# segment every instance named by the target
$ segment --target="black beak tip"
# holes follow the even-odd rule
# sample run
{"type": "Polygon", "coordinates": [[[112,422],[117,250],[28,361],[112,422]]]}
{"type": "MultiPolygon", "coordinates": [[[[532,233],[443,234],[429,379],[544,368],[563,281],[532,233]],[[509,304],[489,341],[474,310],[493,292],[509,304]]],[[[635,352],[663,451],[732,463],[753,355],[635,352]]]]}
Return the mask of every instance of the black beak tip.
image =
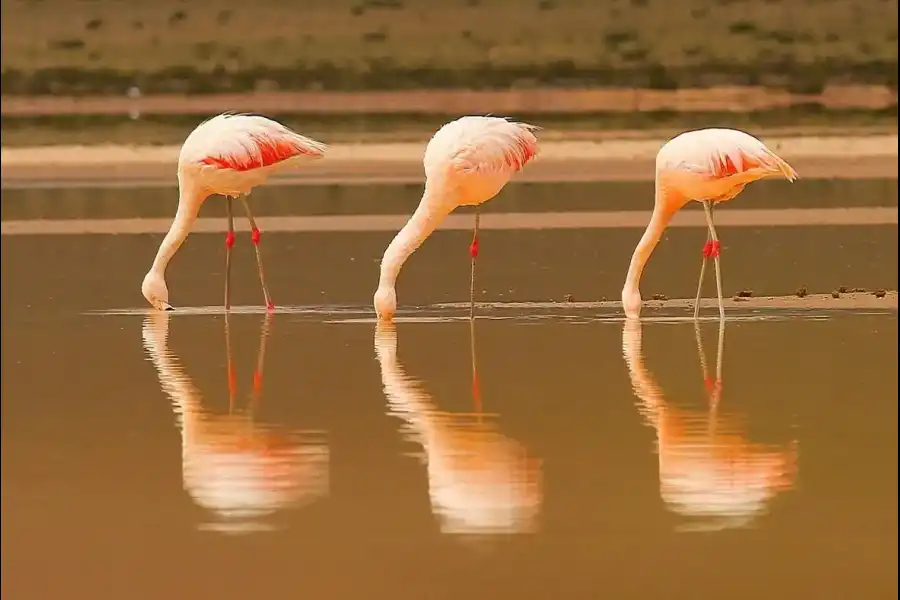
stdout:
{"type": "Polygon", "coordinates": [[[170,306],[166,306],[163,311],[170,312],[175,310],[174,307],[170,306]]]}

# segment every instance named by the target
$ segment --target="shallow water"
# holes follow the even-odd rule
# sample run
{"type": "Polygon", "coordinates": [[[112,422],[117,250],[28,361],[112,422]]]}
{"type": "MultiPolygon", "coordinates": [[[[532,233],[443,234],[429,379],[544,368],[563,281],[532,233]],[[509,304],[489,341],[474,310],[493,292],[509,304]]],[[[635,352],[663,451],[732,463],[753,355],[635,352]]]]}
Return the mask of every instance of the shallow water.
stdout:
{"type": "MultiPolygon", "coordinates": [[[[274,299],[299,308],[273,315],[187,310],[149,315],[137,289],[161,235],[4,235],[2,239],[2,518],[3,595],[18,598],[312,597],[321,598],[583,598],[889,598],[897,595],[897,310],[731,311],[720,342],[717,322],[703,319],[701,355],[694,325],[679,309],[637,326],[608,309],[602,319],[581,318],[565,305],[485,311],[473,326],[443,303],[465,300],[468,275],[466,231],[440,231],[414,255],[402,274],[398,292],[409,317],[376,329],[369,306],[381,253],[392,232],[278,232],[264,237],[263,248],[274,299]]],[[[726,289],[786,294],[799,285],[826,292],[838,286],[897,289],[897,225],[723,227],[726,289]]],[[[615,298],[640,228],[485,230],[479,267],[480,300],[499,302],[615,298]]],[[[192,235],[169,270],[172,301],[185,308],[221,304],[223,262],[220,235],[192,235]]],[[[704,230],[688,226],[670,231],[646,272],[644,292],[686,297],[694,290],[704,230]]],[[[38,208],[5,191],[3,219],[58,218],[161,216],[91,207],[88,215],[61,210],[49,191],[38,208]]],[[[253,306],[260,301],[252,251],[247,242],[235,248],[234,303],[253,306]]],[[[615,196],[613,187],[595,186],[594,194],[615,196]]],[[[867,205],[897,206],[895,195],[867,205]]],[[[805,198],[807,208],[839,205],[805,198]]]]}

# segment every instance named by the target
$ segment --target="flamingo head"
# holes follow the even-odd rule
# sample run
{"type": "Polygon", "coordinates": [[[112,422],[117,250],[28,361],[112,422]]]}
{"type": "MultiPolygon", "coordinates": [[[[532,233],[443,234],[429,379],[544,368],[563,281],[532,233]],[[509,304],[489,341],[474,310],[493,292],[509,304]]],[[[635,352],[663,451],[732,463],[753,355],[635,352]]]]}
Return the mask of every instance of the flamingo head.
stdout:
{"type": "Polygon", "coordinates": [[[145,277],[141,287],[142,293],[145,298],[156,310],[165,311],[175,310],[168,302],[168,291],[163,275],[151,269],[145,277]]]}
{"type": "Polygon", "coordinates": [[[627,318],[638,318],[640,315],[642,303],[642,298],[639,289],[626,287],[622,293],[622,302],[625,314],[627,318]]]}
{"type": "Polygon", "coordinates": [[[387,321],[391,321],[396,311],[397,301],[395,289],[391,287],[379,287],[374,296],[374,306],[377,316],[382,320],[387,321]]]}

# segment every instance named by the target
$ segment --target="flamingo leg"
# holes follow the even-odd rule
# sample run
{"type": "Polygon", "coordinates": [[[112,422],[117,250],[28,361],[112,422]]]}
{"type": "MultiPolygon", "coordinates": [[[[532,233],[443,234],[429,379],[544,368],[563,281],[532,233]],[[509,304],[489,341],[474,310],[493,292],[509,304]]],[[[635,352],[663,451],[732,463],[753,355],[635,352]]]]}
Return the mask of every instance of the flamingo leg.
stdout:
{"type": "MultiPolygon", "coordinates": [[[[700,302],[707,264],[709,257],[713,255],[714,247],[711,231],[708,226],[706,242],[703,249],[701,268],[695,301],[694,314],[694,318],[696,321],[699,317],[700,302]]],[[[704,208],[709,207],[709,213],[711,216],[714,205],[708,200],[703,201],[704,208]]]]}
{"type": "Polygon", "coordinates": [[[723,301],[722,282],[719,253],[720,255],[720,243],[713,223],[712,208],[712,203],[704,200],[703,204],[710,235],[711,239],[710,246],[710,253],[714,260],[720,320],[725,320],[725,314],[723,301]]]}
{"type": "Polygon", "coordinates": [[[259,229],[253,216],[246,196],[240,196],[251,227],[251,236],[254,246],[257,266],[265,303],[267,310],[271,311],[275,308],[270,295],[265,281],[264,270],[259,246],[261,238],[261,234],[259,229]]]}
{"type": "Polygon", "coordinates": [[[478,255],[479,247],[478,233],[480,220],[480,214],[479,207],[475,207],[475,218],[472,241],[470,245],[471,266],[470,283],[470,319],[474,319],[475,299],[475,274],[476,260],[478,255]]]}
{"type": "Polygon", "coordinates": [[[707,253],[707,249],[711,241],[709,232],[707,232],[707,238],[702,259],[701,267],[697,289],[693,317],[696,322],[698,320],[699,316],[700,301],[707,263],[708,256],[707,253]]]}
{"type": "Polygon", "coordinates": [[[235,240],[233,210],[233,200],[231,196],[226,196],[227,225],[227,231],[225,243],[226,247],[225,280],[224,307],[226,312],[230,310],[230,291],[231,269],[231,253],[235,240]]]}

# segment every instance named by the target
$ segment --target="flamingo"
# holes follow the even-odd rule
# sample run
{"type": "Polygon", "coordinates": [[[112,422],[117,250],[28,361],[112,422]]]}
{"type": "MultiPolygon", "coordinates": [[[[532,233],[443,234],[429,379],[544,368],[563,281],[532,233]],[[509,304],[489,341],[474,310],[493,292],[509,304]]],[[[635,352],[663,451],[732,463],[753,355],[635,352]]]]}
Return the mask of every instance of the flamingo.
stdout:
{"type": "Polygon", "coordinates": [[[259,245],[261,236],[246,197],[253,188],[265,182],[273,173],[306,160],[324,157],[327,146],[296,133],[279,123],[259,115],[224,113],[203,122],[188,135],[181,149],[178,163],[179,201],[175,217],[142,284],[142,294],[156,310],[172,310],[164,276],[167,265],[188,235],[203,203],[211,195],[218,194],[226,197],[227,215],[225,286],[225,309],[230,310],[231,250],[235,241],[232,198],[240,197],[250,224],[259,275],[267,311],[275,309],[265,281],[259,245]]]}
{"type": "Polygon", "coordinates": [[[797,474],[797,441],[792,442],[782,447],[751,442],[744,431],[738,415],[719,414],[725,321],[720,320],[715,379],[709,377],[699,324],[695,320],[695,332],[702,371],[708,392],[709,407],[703,411],[678,409],[666,401],[664,393],[644,363],[641,321],[636,318],[628,318],[623,326],[622,339],[623,355],[635,394],[640,401],[639,410],[656,432],[661,497],[670,510],[682,516],[696,520],[694,525],[682,529],[713,530],[745,526],[765,512],[767,505],[775,496],[792,488],[797,474]]]}
{"type": "Polygon", "coordinates": [[[381,320],[392,320],[397,304],[395,282],[405,261],[457,206],[475,206],[475,222],[471,246],[470,306],[474,312],[474,286],[475,264],[478,253],[479,206],[496,196],[514,174],[538,154],[538,144],[534,132],[540,129],[533,125],[512,121],[505,118],[485,116],[465,116],[441,126],[426,146],[423,163],[426,179],[423,197],[413,215],[388,246],[381,261],[379,284],[374,296],[374,307],[381,320]]]}
{"type": "Polygon", "coordinates": [[[215,414],[204,408],[202,395],[168,346],[170,313],[153,311],[146,317],[142,329],[143,345],[156,370],[162,391],[170,398],[182,439],[182,467],[183,487],[197,505],[210,511],[219,521],[210,528],[233,532],[247,532],[264,528],[264,518],[285,509],[299,507],[328,496],[329,482],[329,448],[319,435],[276,428],[258,422],[256,416],[261,402],[265,351],[273,314],[264,315],[249,405],[241,410],[236,407],[236,379],[234,373],[228,313],[225,317],[225,339],[229,397],[228,414],[215,414]]]}
{"type": "Polygon", "coordinates": [[[694,309],[694,319],[699,317],[699,302],[708,258],[714,258],[720,319],[724,319],[724,310],[719,256],[721,247],[713,222],[713,208],[716,204],[733,199],[751,182],[767,177],[783,176],[792,183],[798,176],[791,166],[752,135],[734,129],[703,129],[683,133],[668,141],[659,151],[656,160],[655,204],[650,221],[632,256],[622,293],[623,308],[627,317],[639,317],[642,302],[639,285],[643,269],[674,214],[692,200],[700,201],[705,213],[708,229],[694,309]]]}
{"type": "Polygon", "coordinates": [[[440,411],[429,394],[416,382],[406,374],[397,356],[397,333],[394,323],[382,320],[377,323],[374,342],[389,414],[404,420],[409,439],[421,446],[424,452],[422,459],[427,471],[432,512],[439,520],[442,533],[480,536],[532,532],[536,530],[543,497],[542,464],[524,445],[503,435],[482,408],[475,362],[474,320],[469,319],[472,367],[474,414],[449,413],[440,411]]]}

